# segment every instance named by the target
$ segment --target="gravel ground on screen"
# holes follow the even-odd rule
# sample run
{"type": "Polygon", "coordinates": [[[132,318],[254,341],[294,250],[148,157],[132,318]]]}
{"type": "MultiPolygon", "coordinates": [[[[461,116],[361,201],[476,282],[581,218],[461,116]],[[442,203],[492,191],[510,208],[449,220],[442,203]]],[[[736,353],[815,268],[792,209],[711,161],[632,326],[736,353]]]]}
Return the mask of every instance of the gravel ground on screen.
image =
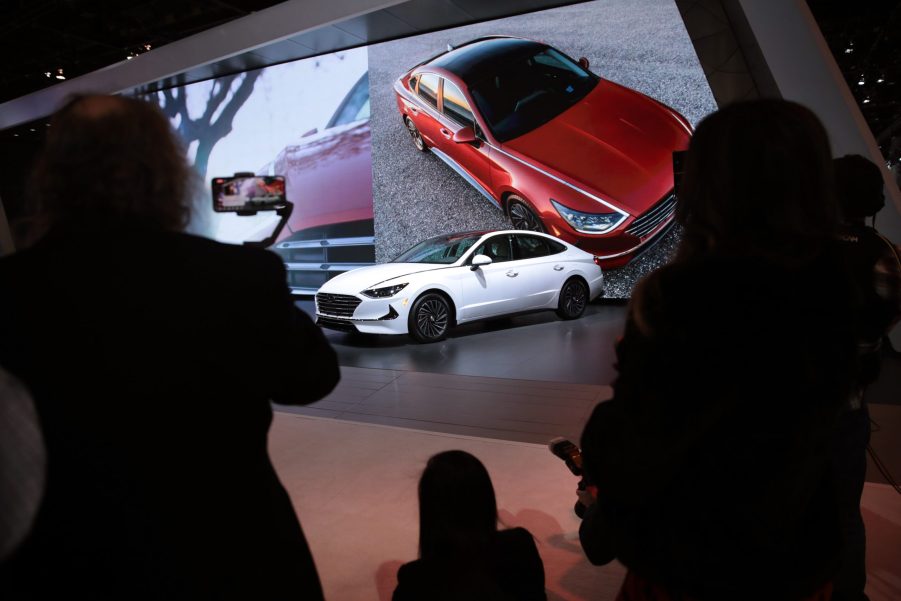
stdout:
{"type": "MultiPolygon", "coordinates": [[[[369,48],[374,208],[377,262],[387,262],[418,241],[432,236],[459,231],[509,228],[507,217],[435,156],[415,150],[397,110],[392,83],[412,66],[444,50],[448,43],[457,44],[485,35],[512,35],[543,41],[575,58],[585,56],[597,75],[640,91],[674,108],[695,124],[717,107],[679,13],[672,0],[603,0],[461,27],[375,45],[369,48]]],[[[638,279],[666,262],[679,241],[675,227],[657,245],[625,268],[607,272],[607,298],[627,298],[638,279]]]]}

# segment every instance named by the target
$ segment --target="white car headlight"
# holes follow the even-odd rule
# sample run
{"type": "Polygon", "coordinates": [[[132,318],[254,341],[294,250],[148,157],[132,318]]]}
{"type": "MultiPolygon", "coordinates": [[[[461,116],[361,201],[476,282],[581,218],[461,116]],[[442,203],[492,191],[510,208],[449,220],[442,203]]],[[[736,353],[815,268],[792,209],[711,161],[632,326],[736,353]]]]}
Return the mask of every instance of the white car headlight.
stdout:
{"type": "Polygon", "coordinates": [[[383,287],[366,289],[360,293],[371,298],[387,298],[395,295],[407,286],[407,282],[406,283],[399,284],[383,287]]]}
{"type": "Polygon", "coordinates": [[[550,199],[553,206],[565,221],[577,231],[582,233],[597,234],[604,233],[612,230],[625,220],[627,216],[621,213],[616,212],[602,213],[587,213],[574,210],[567,207],[559,203],[552,199],[550,199]]]}

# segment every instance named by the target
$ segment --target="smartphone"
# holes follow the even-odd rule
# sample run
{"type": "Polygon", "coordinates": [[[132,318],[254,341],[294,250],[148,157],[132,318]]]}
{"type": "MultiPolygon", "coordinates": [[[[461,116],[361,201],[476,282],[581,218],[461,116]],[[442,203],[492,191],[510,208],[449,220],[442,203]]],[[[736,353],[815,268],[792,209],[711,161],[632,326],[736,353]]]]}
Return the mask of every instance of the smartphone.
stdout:
{"type": "Polygon", "coordinates": [[[212,190],[213,208],[215,212],[241,212],[272,211],[285,207],[287,202],[284,176],[233,176],[231,177],[213,177],[212,182],[212,190]]]}

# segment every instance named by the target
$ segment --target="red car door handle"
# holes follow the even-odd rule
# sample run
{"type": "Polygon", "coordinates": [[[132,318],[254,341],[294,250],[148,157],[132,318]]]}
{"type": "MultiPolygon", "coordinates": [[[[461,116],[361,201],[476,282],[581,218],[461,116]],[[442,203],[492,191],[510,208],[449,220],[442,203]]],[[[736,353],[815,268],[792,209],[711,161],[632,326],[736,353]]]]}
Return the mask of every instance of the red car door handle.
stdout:
{"type": "Polygon", "coordinates": [[[419,109],[414,106],[409,106],[409,109],[412,114],[416,115],[419,113],[419,109]]]}
{"type": "Polygon", "coordinates": [[[448,130],[442,127],[439,131],[444,137],[449,139],[452,137],[452,133],[448,130]]]}

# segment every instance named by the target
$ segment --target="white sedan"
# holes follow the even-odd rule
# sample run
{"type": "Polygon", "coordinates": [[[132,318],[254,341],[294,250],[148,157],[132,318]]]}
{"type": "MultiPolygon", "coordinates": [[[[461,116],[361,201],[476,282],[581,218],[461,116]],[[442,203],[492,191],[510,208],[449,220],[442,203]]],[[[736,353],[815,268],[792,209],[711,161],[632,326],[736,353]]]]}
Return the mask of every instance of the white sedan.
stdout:
{"type": "Polygon", "coordinates": [[[587,304],[603,292],[603,277],[598,258],[556,238],[542,233],[514,231],[470,232],[439,236],[420,242],[391,262],[357,269],[336,276],[320,288],[316,295],[317,323],[328,328],[374,334],[409,334],[420,343],[442,340],[452,326],[476,320],[551,308],[564,320],[581,317],[587,304]]]}

